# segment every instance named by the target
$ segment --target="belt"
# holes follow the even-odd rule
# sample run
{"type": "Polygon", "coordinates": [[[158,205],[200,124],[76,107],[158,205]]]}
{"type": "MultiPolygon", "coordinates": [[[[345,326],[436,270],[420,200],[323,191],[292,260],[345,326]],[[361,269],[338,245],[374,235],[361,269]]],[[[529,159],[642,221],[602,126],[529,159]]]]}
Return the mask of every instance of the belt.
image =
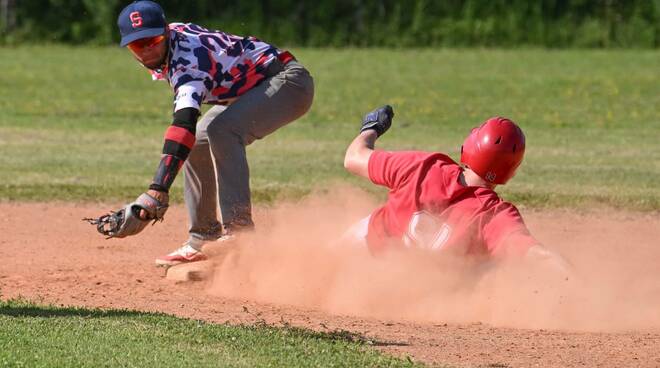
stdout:
{"type": "Polygon", "coordinates": [[[296,62],[295,58],[289,51],[285,51],[278,54],[277,58],[270,63],[266,68],[264,74],[267,78],[272,77],[284,70],[285,66],[292,62],[296,62]]]}
{"type": "Polygon", "coordinates": [[[296,58],[288,51],[284,51],[280,53],[279,53],[277,57],[277,58],[282,64],[284,66],[290,62],[292,61],[296,61],[296,58]]]}

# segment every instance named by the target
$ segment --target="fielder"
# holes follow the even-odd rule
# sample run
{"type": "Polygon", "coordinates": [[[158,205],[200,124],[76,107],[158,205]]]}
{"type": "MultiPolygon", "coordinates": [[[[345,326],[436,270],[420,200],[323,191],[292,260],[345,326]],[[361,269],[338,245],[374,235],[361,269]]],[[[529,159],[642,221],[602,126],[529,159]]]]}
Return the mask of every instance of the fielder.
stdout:
{"type": "Polygon", "coordinates": [[[314,93],[313,79],[292,54],[253,37],[241,37],[187,23],[166,23],[163,8],[151,1],[136,1],[123,9],[118,18],[122,47],[126,46],[136,59],[151,72],[154,79],[167,80],[174,92],[173,119],[165,134],[161,160],[148,190],[124,208],[92,220],[100,232],[110,237],[123,237],[137,234],[151,221],[162,220],[168,205],[168,192],[181,167],[184,172],[184,197],[190,221],[188,241],[173,252],[156,259],[156,265],[169,266],[206,259],[201,248],[206,242],[231,239],[237,232],[253,229],[249,183],[249,173],[245,147],[304,115],[311,106],[314,93]],[[215,105],[200,118],[202,103],[215,105]],[[221,220],[216,216],[219,207],[221,220]]]}
{"type": "Polygon", "coordinates": [[[387,187],[390,191],[387,202],[368,217],[354,226],[350,232],[353,241],[365,243],[373,254],[392,248],[420,248],[439,252],[500,258],[512,256],[522,256],[538,260],[550,260],[553,268],[567,275],[570,268],[560,256],[548,250],[532,237],[516,207],[500,198],[494,190],[497,185],[504,184],[512,178],[523,159],[525,148],[525,137],[521,129],[511,120],[500,117],[491,118],[472,130],[462,145],[460,165],[443,153],[414,151],[383,151],[374,149],[376,140],[390,128],[394,114],[391,106],[385,106],[371,112],[364,117],[359,135],[353,140],[346,151],[344,166],[351,173],[369,179],[375,184],[387,187]]]}

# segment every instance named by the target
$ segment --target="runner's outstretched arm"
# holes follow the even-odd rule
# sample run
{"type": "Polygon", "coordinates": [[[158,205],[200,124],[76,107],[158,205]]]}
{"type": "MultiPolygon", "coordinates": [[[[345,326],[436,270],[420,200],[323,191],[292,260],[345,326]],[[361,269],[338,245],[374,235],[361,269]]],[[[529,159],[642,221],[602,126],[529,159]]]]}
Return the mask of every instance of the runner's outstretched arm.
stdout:
{"type": "Polygon", "coordinates": [[[346,151],[344,162],[344,166],[346,170],[355,175],[360,176],[365,178],[369,178],[368,169],[368,163],[374,148],[376,140],[378,136],[375,130],[367,130],[360,133],[352,142],[349,146],[346,151]]]}
{"type": "Polygon", "coordinates": [[[376,140],[390,128],[394,113],[391,106],[386,105],[369,113],[363,118],[359,135],[354,139],[347,149],[344,162],[344,167],[352,174],[366,178],[369,178],[368,168],[369,158],[373,152],[376,140]]]}
{"type": "Polygon", "coordinates": [[[575,276],[573,266],[560,254],[542,245],[538,244],[529,248],[522,260],[533,268],[545,271],[549,274],[560,280],[567,280],[571,279],[575,276]]]}

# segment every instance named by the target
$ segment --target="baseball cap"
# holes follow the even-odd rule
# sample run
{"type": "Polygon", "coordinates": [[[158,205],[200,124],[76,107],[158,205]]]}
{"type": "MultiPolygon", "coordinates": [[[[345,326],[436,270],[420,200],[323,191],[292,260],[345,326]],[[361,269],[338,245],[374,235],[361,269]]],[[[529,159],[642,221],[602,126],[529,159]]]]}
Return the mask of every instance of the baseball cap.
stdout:
{"type": "Polygon", "coordinates": [[[133,2],[124,8],[119,15],[117,22],[121,36],[120,46],[123,47],[129,43],[139,39],[151,37],[163,34],[166,24],[164,12],[160,5],[152,1],[141,0],[133,2]]]}

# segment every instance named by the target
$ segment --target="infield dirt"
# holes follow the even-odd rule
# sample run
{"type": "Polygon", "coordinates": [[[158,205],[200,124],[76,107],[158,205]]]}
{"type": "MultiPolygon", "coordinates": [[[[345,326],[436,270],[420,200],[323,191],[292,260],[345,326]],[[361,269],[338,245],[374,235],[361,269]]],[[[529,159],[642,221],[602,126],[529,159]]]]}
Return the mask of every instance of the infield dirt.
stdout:
{"type": "Polygon", "coordinates": [[[221,248],[212,243],[208,248],[218,265],[212,277],[206,281],[178,283],[163,278],[166,272],[153,266],[154,258],[177,247],[185,238],[187,222],[183,207],[175,206],[168,211],[165,222],[148,228],[142,235],[133,238],[104,240],[93,228],[79,220],[118,206],[91,204],[0,203],[0,292],[3,299],[21,296],[41,303],[159,311],[185,317],[230,324],[263,322],[275,325],[293,325],[321,331],[346,330],[363,336],[383,351],[397,355],[407,354],[418,360],[459,366],[546,367],[603,366],[659,367],[660,357],[660,215],[592,210],[579,213],[558,210],[522,212],[531,231],[541,242],[564,255],[574,266],[579,276],[570,280],[554,279],[543,273],[510,265],[503,267],[485,267],[465,260],[441,259],[410,253],[374,258],[365,251],[336,241],[344,230],[376,205],[365,194],[344,189],[299,201],[256,210],[259,232],[239,239],[234,245],[221,248]]]}

